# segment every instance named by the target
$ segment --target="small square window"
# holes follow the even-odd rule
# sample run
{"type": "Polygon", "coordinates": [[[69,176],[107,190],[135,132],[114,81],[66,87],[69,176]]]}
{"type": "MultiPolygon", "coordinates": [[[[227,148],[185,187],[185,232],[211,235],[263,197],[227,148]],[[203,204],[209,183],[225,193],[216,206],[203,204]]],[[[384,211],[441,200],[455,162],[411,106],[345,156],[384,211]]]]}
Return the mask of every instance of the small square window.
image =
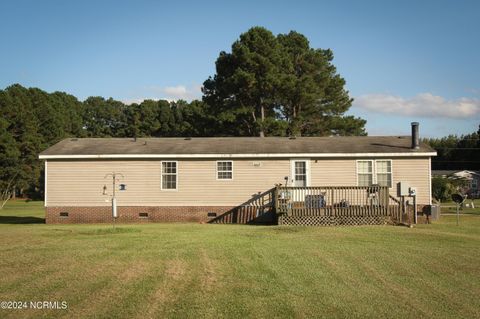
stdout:
{"type": "Polygon", "coordinates": [[[217,179],[222,180],[229,180],[233,179],[233,162],[231,161],[221,161],[217,162],[217,179]]]}

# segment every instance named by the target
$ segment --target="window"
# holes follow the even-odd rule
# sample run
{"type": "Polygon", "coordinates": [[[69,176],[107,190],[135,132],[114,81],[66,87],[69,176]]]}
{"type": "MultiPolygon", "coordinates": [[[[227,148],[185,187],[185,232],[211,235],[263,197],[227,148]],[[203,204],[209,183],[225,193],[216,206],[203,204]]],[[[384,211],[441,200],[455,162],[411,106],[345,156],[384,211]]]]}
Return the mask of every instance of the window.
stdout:
{"type": "Polygon", "coordinates": [[[474,191],[475,190],[478,188],[478,180],[474,177],[471,181],[471,187],[474,191]]]}
{"type": "Polygon", "coordinates": [[[307,165],[306,161],[295,161],[294,164],[294,180],[295,186],[302,187],[308,186],[307,185],[307,165]]]}
{"type": "Polygon", "coordinates": [[[381,186],[385,186],[392,187],[392,164],[391,160],[361,160],[357,162],[358,186],[369,186],[373,184],[378,184],[381,186]]]}
{"type": "Polygon", "coordinates": [[[176,190],[177,188],[177,162],[162,162],[162,189],[165,190],[176,190]]]}
{"type": "Polygon", "coordinates": [[[357,163],[358,185],[359,186],[369,186],[373,184],[373,161],[369,160],[367,161],[358,161],[357,163]]]}
{"type": "Polygon", "coordinates": [[[392,178],[391,161],[389,160],[378,160],[375,162],[376,170],[376,174],[377,178],[376,183],[380,185],[381,186],[385,186],[392,187],[392,178]]]}
{"type": "Polygon", "coordinates": [[[217,164],[217,179],[222,180],[229,180],[233,179],[233,165],[232,161],[218,161],[217,164]]]}

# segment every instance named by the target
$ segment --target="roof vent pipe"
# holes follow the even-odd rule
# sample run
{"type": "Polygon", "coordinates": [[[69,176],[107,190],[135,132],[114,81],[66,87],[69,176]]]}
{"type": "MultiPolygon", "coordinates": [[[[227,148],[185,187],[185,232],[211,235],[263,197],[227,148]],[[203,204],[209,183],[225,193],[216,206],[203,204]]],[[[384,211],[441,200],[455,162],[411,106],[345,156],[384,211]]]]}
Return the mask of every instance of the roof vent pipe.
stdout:
{"type": "Polygon", "coordinates": [[[411,125],[412,131],[411,136],[412,140],[411,143],[411,148],[414,149],[419,149],[419,123],[417,122],[412,122],[411,125]]]}

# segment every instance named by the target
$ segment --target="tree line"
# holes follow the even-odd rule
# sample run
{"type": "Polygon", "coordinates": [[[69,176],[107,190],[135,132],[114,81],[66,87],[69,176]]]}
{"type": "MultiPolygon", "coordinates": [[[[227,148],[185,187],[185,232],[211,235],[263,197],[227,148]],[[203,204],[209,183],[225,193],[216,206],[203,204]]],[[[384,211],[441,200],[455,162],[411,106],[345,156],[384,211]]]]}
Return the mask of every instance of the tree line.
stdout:
{"type": "Polygon", "coordinates": [[[459,136],[455,135],[450,135],[445,137],[424,139],[424,141],[437,151],[437,156],[432,158],[432,170],[480,170],[480,124],[478,130],[478,131],[459,136]]]}
{"type": "Polygon", "coordinates": [[[17,193],[34,198],[43,196],[43,165],[38,159],[38,153],[66,137],[135,137],[218,136],[277,136],[300,135],[311,136],[334,135],[365,135],[365,120],[344,114],[353,103],[345,87],[345,81],[335,70],[332,50],[311,48],[307,37],[294,31],[276,36],[266,28],[254,27],[241,35],[232,45],[231,52],[220,52],[216,62],[216,73],[204,82],[202,100],[186,101],[148,100],[128,105],[112,98],[90,97],[83,101],[70,94],[62,92],[49,93],[37,88],[26,88],[16,83],[0,91],[0,194],[4,200],[17,193]]]}
{"type": "Polygon", "coordinates": [[[127,105],[111,98],[91,97],[82,102],[72,95],[61,92],[48,93],[37,88],[28,88],[15,84],[0,91],[0,108],[2,116],[0,120],[0,174],[2,197],[6,199],[11,191],[33,197],[41,196],[43,184],[43,165],[38,159],[39,152],[67,137],[133,137],[162,136],[166,137],[183,136],[209,136],[215,133],[206,122],[210,120],[201,101],[193,101],[189,103],[185,101],[146,100],[139,104],[127,105]]]}

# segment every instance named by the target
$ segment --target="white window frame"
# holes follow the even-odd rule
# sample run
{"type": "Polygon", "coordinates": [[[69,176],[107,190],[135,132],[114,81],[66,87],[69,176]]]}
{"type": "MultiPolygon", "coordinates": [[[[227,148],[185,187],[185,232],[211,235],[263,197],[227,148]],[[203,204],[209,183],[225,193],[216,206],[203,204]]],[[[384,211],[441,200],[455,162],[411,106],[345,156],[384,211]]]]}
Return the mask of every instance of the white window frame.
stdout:
{"type": "Polygon", "coordinates": [[[359,180],[358,175],[359,177],[359,172],[358,168],[359,162],[372,162],[372,184],[378,184],[377,171],[377,161],[389,161],[390,163],[390,167],[391,173],[390,171],[391,181],[391,185],[387,187],[391,188],[389,189],[393,188],[394,183],[393,170],[393,161],[390,159],[374,159],[376,160],[370,159],[359,159],[357,160],[356,161],[356,185],[359,186],[359,180]]]}
{"type": "Polygon", "coordinates": [[[233,181],[234,177],[233,179],[234,169],[234,165],[233,161],[229,160],[218,160],[215,162],[216,170],[215,168],[216,180],[219,181],[233,181]],[[218,163],[222,163],[225,162],[230,162],[231,164],[231,178],[218,178],[218,173],[221,172],[229,172],[227,171],[219,171],[218,168],[218,163]]]}
{"type": "Polygon", "coordinates": [[[295,162],[305,162],[306,164],[306,187],[309,187],[311,182],[310,169],[311,165],[310,164],[310,159],[299,158],[297,159],[291,159],[290,162],[290,186],[294,186],[293,185],[295,178],[295,162]]]}
{"type": "MultiPolygon", "coordinates": [[[[168,160],[170,161],[161,161],[161,190],[164,191],[178,191],[179,186],[178,184],[178,180],[179,168],[178,161],[174,161],[168,160]],[[171,188],[164,188],[163,185],[163,174],[164,176],[163,169],[163,163],[175,163],[176,167],[176,174],[175,172],[176,180],[176,187],[175,189],[171,188]]],[[[168,175],[172,175],[170,172],[168,175]]]]}
{"type": "Polygon", "coordinates": [[[391,184],[390,186],[386,185],[390,188],[394,187],[393,186],[393,163],[391,159],[376,159],[375,162],[375,184],[378,184],[378,177],[377,162],[381,161],[386,162],[390,162],[390,172],[388,173],[386,174],[390,174],[390,180],[391,184]]]}
{"type": "Polygon", "coordinates": [[[359,162],[371,162],[372,164],[372,173],[371,171],[372,179],[372,184],[375,184],[376,177],[374,176],[376,175],[375,170],[375,165],[374,160],[368,159],[358,159],[360,160],[356,160],[356,185],[359,186],[359,162]]]}

